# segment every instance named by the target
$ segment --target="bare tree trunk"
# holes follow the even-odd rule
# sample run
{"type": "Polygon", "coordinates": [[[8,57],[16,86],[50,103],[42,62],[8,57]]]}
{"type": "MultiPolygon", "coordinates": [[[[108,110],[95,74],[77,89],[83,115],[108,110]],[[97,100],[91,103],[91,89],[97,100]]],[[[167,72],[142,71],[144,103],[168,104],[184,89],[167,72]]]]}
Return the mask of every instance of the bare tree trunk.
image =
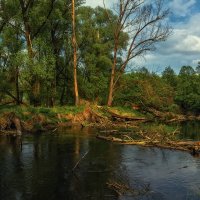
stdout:
{"type": "Polygon", "coordinates": [[[76,107],[79,103],[79,94],[78,90],[77,75],[77,48],[76,39],[75,24],[76,26],[75,21],[75,0],[72,0],[72,27],[73,31],[72,36],[72,43],[74,51],[73,56],[73,60],[74,68],[73,66],[74,76],[74,88],[75,102],[76,107]]]}
{"type": "Polygon", "coordinates": [[[113,95],[114,85],[115,74],[117,59],[117,45],[115,45],[114,54],[114,56],[112,68],[111,75],[109,88],[108,99],[107,106],[112,106],[113,99],[113,95]]]}
{"type": "Polygon", "coordinates": [[[109,88],[108,99],[107,106],[112,106],[113,100],[114,84],[116,70],[117,60],[118,45],[119,41],[119,31],[120,30],[116,29],[114,42],[115,43],[114,46],[114,54],[112,68],[110,80],[110,84],[109,88]]]}
{"type": "Polygon", "coordinates": [[[60,100],[60,105],[63,106],[64,105],[64,101],[65,89],[66,91],[65,84],[62,89],[60,100]]]}
{"type": "Polygon", "coordinates": [[[112,106],[113,98],[113,92],[114,78],[114,73],[112,68],[111,80],[110,81],[109,90],[108,99],[107,106],[112,106]]]}
{"type": "Polygon", "coordinates": [[[16,95],[17,103],[16,101],[17,105],[20,105],[21,104],[20,97],[19,84],[19,68],[17,65],[16,69],[16,73],[15,71],[16,75],[15,80],[16,91],[16,95]]]}
{"type": "Polygon", "coordinates": [[[30,29],[28,24],[26,23],[28,22],[24,22],[25,26],[25,34],[26,40],[28,51],[29,58],[31,58],[32,60],[33,56],[32,42],[30,34],[30,29]]]}
{"type": "Polygon", "coordinates": [[[59,64],[58,62],[59,58],[59,50],[57,46],[56,31],[56,30],[55,26],[54,26],[51,31],[51,40],[53,48],[53,52],[55,57],[55,65],[54,74],[55,72],[54,76],[54,80],[52,82],[52,90],[51,101],[51,105],[49,106],[54,107],[55,103],[56,96],[57,92],[57,72],[59,64]]]}

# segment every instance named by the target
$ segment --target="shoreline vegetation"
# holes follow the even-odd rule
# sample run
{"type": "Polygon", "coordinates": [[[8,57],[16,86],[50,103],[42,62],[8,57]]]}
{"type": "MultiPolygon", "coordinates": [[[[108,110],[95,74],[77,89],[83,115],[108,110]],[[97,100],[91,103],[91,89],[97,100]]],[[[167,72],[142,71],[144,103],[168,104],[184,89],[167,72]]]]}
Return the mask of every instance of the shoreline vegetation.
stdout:
{"type": "Polygon", "coordinates": [[[83,105],[78,107],[72,106],[48,108],[41,107],[19,106],[0,106],[0,135],[5,135],[20,136],[27,133],[47,132],[55,132],[58,128],[78,126],[81,128],[86,127],[94,127],[100,130],[96,138],[119,144],[138,145],[143,146],[164,148],[177,150],[188,151],[195,155],[199,154],[200,146],[200,142],[196,141],[186,141],[180,140],[178,136],[180,131],[178,126],[173,126],[174,123],[191,120],[200,120],[200,116],[177,114],[170,112],[163,112],[150,108],[146,109],[142,111],[134,110],[134,108],[128,107],[112,107],[92,105],[83,105]]]}
{"type": "Polygon", "coordinates": [[[0,131],[3,132],[10,131],[17,132],[28,132],[33,133],[39,131],[47,131],[57,127],[66,127],[75,126],[75,125],[84,127],[86,126],[103,128],[107,129],[116,128],[133,128],[138,127],[141,123],[156,122],[162,122],[166,124],[191,120],[200,120],[200,116],[177,114],[170,112],[163,112],[153,109],[149,109],[141,111],[135,110],[130,107],[112,107],[92,105],[84,105],[76,107],[74,106],[67,106],[50,108],[42,107],[20,106],[11,105],[9,106],[0,106],[0,131]]]}

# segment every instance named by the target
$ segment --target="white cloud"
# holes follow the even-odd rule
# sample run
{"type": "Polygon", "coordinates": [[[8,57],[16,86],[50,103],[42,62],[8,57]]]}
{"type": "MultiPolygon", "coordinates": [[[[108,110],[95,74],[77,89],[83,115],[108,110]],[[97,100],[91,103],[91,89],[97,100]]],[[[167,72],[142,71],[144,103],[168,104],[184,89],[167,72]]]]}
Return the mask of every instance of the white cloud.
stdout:
{"type": "MultiPolygon", "coordinates": [[[[191,15],[192,11],[191,11],[197,0],[170,0],[169,5],[175,16],[183,17],[187,16],[187,21],[177,21],[172,24],[174,29],[172,35],[168,39],[168,40],[158,45],[157,51],[148,53],[144,58],[137,58],[133,60],[134,66],[138,67],[139,66],[147,66],[151,70],[153,70],[157,72],[161,72],[165,67],[170,66],[174,68],[177,73],[182,65],[186,65],[197,66],[197,64],[200,59],[200,25],[199,27],[200,12],[195,14],[191,15]]],[[[103,0],[86,0],[86,5],[94,7],[99,5],[103,7],[103,0]]],[[[111,8],[114,2],[119,0],[105,0],[106,7],[111,8]]]]}
{"type": "Polygon", "coordinates": [[[197,60],[193,60],[192,62],[196,67],[200,61],[200,59],[195,59],[197,60]]]}
{"type": "Polygon", "coordinates": [[[196,1],[197,0],[174,0],[170,2],[169,5],[173,12],[175,14],[179,16],[186,16],[192,7],[193,6],[195,5],[196,1]]]}
{"type": "MultiPolygon", "coordinates": [[[[89,6],[94,7],[98,6],[102,6],[103,8],[103,0],[86,0],[86,5],[89,6]]],[[[105,4],[107,8],[111,8],[114,3],[118,1],[119,0],[104,0],[105,4]]]]}
{"type": "MultiPolygon", "coordinates": [[[[187,28],[187,31],[193,34],[195,34],[199,36],[200,36],[200,27],[199,25],[200,13],[195,13],[197,14],[193,14],[190,18],[188,22],[185,27],[186,30],[187,28]]],[[[183,24],[182,26],[184,26],[183,24]]]]}
{"type": "MultiPolygon", "coordinates": [[[[185,52],[196,53],[200,53],[200,37],[198,37],[194,35],[187,35],[183,38],[182,36],[181,41],[180,41],[174,46],[174,50],[178,52],[185,52]]],[[[178,40],[180,39],[176,37],[178,40]]]]}
{"type": "Polygon", "coordinates": [[[99,6],[103,6],[103,0],[86,0],[86,5],[89,6],[94,7],[99,6]]]}
{"type": "Polygon", "coordinates": [[[175,67],[174,68],[176,72],[178,72],[181,66],[186,65],[197,66],[197,61],[200,60],[200,27],[199,25],[200,13],[197,13],[189,18],[187,22],[183,23],[181,22],[174,24],[174,28],[173,33],[168,39],[168,40],[158,45],[157,51],[153,52],[151,52],[145,57],[146,59],[142,59],[142,60],[138,58],[135,60],[136,65],[141,65],[150,67],[150,69],[155,69],[156,72],[159,67],[160,71],[161,71],[167,66],[175,67]]]}

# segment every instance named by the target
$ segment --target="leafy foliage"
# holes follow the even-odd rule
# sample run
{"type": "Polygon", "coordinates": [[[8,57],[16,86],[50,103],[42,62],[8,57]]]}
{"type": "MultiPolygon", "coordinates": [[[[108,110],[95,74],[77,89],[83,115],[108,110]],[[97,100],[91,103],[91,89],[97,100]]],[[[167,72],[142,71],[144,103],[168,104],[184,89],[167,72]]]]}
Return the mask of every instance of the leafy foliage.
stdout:
{"type": "Polygon", "coordinates": [[[129,74],[125,74],[119,85],[119,89],[116,96],[116,100],[115,103],[117,104],[126,105],[137,104],[141,106],[142,107],[155,107],[153,108],[164,110],[172,104],[173,104],[173,100],[174,92],[173,88],[168,84],[166,84],[164,80],[156,74],[152,74],[147,71],[139,71],[141,72],[137,72],[129,74]]]}

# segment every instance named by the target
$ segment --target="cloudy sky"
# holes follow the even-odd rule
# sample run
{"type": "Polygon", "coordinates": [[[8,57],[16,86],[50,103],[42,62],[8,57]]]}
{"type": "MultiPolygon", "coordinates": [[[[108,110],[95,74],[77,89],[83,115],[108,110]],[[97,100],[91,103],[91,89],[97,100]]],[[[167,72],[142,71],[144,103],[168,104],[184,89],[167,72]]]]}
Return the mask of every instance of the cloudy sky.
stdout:
{"type": "MultiPolygon", "coordinates": [[[[138,59],[134,61],[134,66],[146,66],[154,71],[159,73],[167,66],[172,66],[177,73],[182,65],[190,65],[196,67],[199,60],[200,62],[200,4],[200,0],[168,0],[168,6],[171,12],[169,19],[169,25],[173,28],[173,32],[166,42],[161,43],[156,51],[148,54],[143,58],[138,59]]],[[[86,0],[86,4],[93,7],[98,6],[98,5],[102,6],[103,0],[86,0]]],[[[118,0],[105,0],[106,6],[112,8],[113,3],[118,0]]]]}

